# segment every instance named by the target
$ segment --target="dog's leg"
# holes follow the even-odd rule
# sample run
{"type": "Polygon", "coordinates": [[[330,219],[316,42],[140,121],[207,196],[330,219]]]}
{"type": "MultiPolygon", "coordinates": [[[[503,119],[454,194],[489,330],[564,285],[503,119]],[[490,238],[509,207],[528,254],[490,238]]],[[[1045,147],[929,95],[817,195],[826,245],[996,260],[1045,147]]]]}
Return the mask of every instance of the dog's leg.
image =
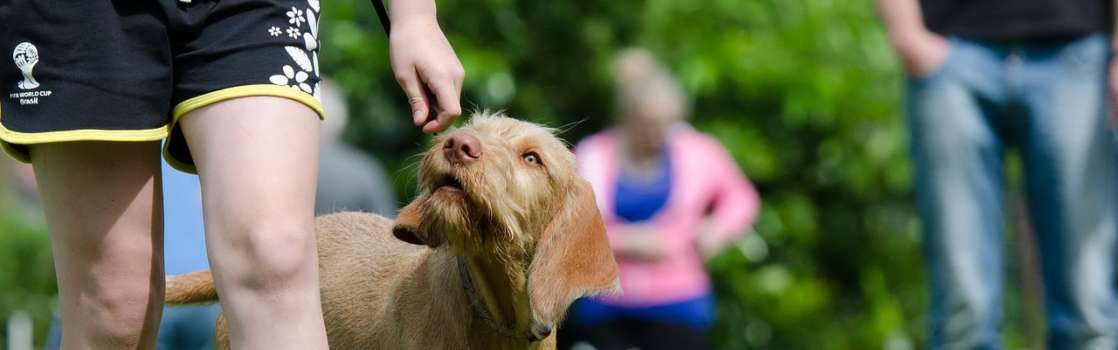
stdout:
{"type": "Polygon", "coordinates": [[[217,319],[214,332],[215,332],[215,343],[214,345],[217,350],[229,350],[230,346],[227,328],[227,324],[226,319],[223,312],[217,319]]]}

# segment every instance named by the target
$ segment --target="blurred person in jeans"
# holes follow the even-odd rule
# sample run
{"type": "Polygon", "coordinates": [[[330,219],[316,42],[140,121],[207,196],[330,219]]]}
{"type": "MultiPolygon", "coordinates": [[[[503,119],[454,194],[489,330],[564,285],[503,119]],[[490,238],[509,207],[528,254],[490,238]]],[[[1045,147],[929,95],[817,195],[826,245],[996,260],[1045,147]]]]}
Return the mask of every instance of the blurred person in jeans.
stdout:
{"type": "MultiPolygon", "coordinates": [[[[164,240],[163,251],[165,272],[170,276],[209,268],[204,238],[204,230],[202,218],[201,188],[197,176],[172,169],[167,163],[163,161],[162,172],[162,184],[164,204],[164,240]]],[[[221,310],[219,304],[199,306],[175,306],[165,308],[158,331],[156,349],[165,350],[206,350],[214,348],[214,333],[215,323],[221,310]]],[[[46,350],[59,350],[61,338],[61,324],[56,314],[51,326],[46,344],[46,350]]]]}
{"type": "Polygon", "coordinates": [[[1023,163],[1028,206],[1040,252],[1047,310],[1049,349],[1118,349],[1118,302],[1115,291],[1115,179],[1115,151],[1108,116],[1108,69],[1111,57],[1112,0],[875,0],[891,40],[908,73],[906,111],[911,137],[917,199],[923,222],[923,244],[931,280],[931,348],[936,349],[998,349],[1003,276],[1003,155],[1009,146],[1019,150],[1023,163]]]}
{"type": "Polygon", "coordinates": [[[322,102],[327,114],[322,125],[318,184],[316,190],[315,214],[321,215],[344,211],[357,211],[370,212],[389,217],[395,217],[397,206],[394,192],[384,169],[376,159],[361,150],[342,141],[341,137],[349,119],[348,108],[341,88],[330,79],[322,79],[322,102]]]}
{"type": "Polygon", "coordinates": [[[574,349],[705,349],[711,347],[708,334],[714,319],[714,303],[709,279],[703,262],[747,231],[759,209],[759,196],[729,154],[716,140],[693,129],[681,120],[689,113],[686,98],[670,74],[646,50],[630,49],[621,53],[615,64],[618,92],[619,118],[616,127],[589,137],[575,148],[580,172],[593,186],[620,270],[621,295],[583,300],[577,303],[571,316],[564,347],[574,349]]]}

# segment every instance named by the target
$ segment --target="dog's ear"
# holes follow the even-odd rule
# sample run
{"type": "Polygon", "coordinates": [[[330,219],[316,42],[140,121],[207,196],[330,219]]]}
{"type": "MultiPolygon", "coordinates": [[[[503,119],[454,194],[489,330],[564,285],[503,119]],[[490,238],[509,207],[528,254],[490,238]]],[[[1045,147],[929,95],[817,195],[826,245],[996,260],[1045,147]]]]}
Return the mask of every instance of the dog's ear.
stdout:
{"type": "Polygon", "coordinates": [[[613,291],[617,288],[617,266],[608,243],[603,222],[595,202],[593,192],[588,182],[578,178],[577,190],[573,192],[561,212],[548,226],[538,240],[530,269],[528,287],[535,322],[550,326],[557,325],[569,305],[579,297],[613,291]]]}
{"type": "Polygon", "coordinates": [[[442,244],[442,239],[436,235],[428,235],[426,226],[422,220],[423,207],[427,199],[426,195],[421,194],[415,199],[401,210],[397,217],[392,229],[393,235],[398,239],[405,242],[418,245],[426,245],[433,248],[437,247],[442,244]]]}

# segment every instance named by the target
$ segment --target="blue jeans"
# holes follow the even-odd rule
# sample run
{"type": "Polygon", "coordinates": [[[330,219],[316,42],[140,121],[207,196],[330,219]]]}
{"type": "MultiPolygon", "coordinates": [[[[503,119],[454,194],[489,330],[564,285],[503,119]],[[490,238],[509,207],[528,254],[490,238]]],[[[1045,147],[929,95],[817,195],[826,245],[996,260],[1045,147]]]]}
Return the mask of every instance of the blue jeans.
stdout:
{"type": "MultiPolygon", "coordinates": [[[[215,324],[221,310],[219,305],[215,305],[165,307],[163,313],[159,330],[156,349],[161,350],[207,350],[215,348],[214,336],[215,324]]],[[[47,350],[56,350],[60,348],[61,334],[61,323],[56,314],[50,328],[45,348],[47,350]]]]}
{"type": "Polygon", "coordinates": [[[1116,208],[1115,201],[1116,164],[1114,139],[1108,121],[1105,80],[1109,58],[1108,36],[1095,35],[1069,41],[1020,43],[977,42],[952,38],[946,63],[927,76],[909,79],[906,105],[916,176],[916,193],[924,231],[923,248],[931,279],[931,349],[998,349],[1003,272],[1003,152],[1008,146],[1020,150],[1031,222],[1037,238],[1045,291],[1050,349],[1118,349],[1118,301],[1115,289],[1116,208]]]}

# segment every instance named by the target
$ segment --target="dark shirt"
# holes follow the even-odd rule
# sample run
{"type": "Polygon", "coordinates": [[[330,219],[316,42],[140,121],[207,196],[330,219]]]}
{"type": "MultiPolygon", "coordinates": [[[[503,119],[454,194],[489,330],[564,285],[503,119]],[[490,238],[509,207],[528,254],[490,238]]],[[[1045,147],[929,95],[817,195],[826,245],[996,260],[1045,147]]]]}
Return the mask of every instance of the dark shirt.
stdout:
{"type": "Polygon", "coordinates": [[[1094,33],[1110,32],[1112,28],[1112,0],[920,0],[926,26],[932,31],[945,36],[954,36],[977,40],[997,40],[1068,39],[1094,33]]]}

